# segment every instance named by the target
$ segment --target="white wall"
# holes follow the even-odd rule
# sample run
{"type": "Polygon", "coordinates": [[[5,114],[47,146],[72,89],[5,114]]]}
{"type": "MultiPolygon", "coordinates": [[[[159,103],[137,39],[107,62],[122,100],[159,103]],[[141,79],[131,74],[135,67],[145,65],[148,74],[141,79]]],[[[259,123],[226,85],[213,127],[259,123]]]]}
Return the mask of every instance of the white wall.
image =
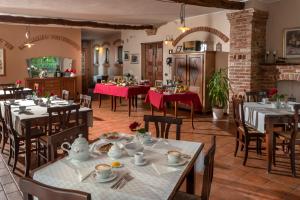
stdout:
{"type": "MultiPolygon", "coordinates": [[[[176,20],[161,26],[158,30],[156,35],[151,36],[147,36],[146,31],[132,31],[128,30],[122,31],[121,37],[124,41],[124,51],[129,51],[130,54],[139,54],[141,59],[141,43],[145,43],[163,41],[165,40],[167,35],[171,35],[174,39],[181,34],[180,30],[176,29],[180,26],[180,21],[176,20]]],[[[186,26],[191,27],[208,26],[217,29],[229,37],[230,29],[230,25],[226,15],[226,11],[216,13],[187,18],[186,22],[186,26]]],[[[229,42],[225,43],[218,37],[212,34],[205,32],[197,32],[189,35],[184,38],[180,41],[178,45],[182,45],[184,41],[198,40],[205,41],[211,41],[214,49],[217,42],[221,42],[223,51],[228,52],[229,50],[229,42]]],[[[141,78],[141,60],[140,60],[139,64],[130,64],[130,61],[124,61],[123,73],[131,73],[136,76],[141,78]]],[[[169,54],[169,49],[173,49],[174,52],[176,48],[171,45],[163,45],[163,51],[164,75],[166,72],[169,76],[164,76],[164,80],[171,78],[170,68],[166,64],[166,58],[171,56],[169,54]]],[[[227,62],[223,65],[227,66],[227,62]]]]}

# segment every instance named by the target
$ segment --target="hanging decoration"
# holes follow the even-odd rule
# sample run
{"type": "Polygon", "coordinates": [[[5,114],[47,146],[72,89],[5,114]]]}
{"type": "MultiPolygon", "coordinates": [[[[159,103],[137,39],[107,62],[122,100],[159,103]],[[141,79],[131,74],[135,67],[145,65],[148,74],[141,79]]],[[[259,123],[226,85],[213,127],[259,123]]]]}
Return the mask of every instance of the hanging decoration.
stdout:
{"type": "Polygon", "coordinates": [[[25,39],[24,47],[25,46],[28,48],[30,48],[35,45],[35,44],[31,42],[31,34],[30,27],[29,24],[26,28],[25,39]]]}
{"type": "Polygon", "coordinates": [[[180,13],[180,18],[181,26],[177,29],[181,30],[182,34],[183,33],[187,31],[191,29],[190,28],[186,26],[185,21],[185,4],[181,4],[180,13]]]}

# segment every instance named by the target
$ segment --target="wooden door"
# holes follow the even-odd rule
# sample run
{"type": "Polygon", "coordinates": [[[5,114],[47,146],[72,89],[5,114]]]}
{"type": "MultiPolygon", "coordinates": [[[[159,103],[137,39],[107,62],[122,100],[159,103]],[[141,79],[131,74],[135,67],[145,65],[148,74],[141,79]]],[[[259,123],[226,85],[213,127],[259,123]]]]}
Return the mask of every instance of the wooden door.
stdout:
{"type": "Polygon", "coordinates": [[[92,54],[94,50],[94,48],[92,48],[92,44],[91,41],[82,41],[82,72],[81,70],[82,78],[82,93],[87,95],[88,89],[92,84],[93,82],[93,71],[92,54]]]}
{"type": "Polygon", "coordinates": [[[187,58],[185,54],[180,55],[179,53],[178,55],[174,55],[173,60],[174,58],[173,64],[174,62],[174,71],[173,69],[174,80],[179,81],[180,81],[184,84],[188,84],[187,64],[187,58]]]}
{"type": "Polygon", "coordinates": [[[144,46],[144,56],[145,60],[144,67],[144,79],[149,80],[153,83],[156,81],[154,80],[163,80],[163,43],[161,42],[157,42],[159,43],[149,43],[143,44],[144,46]]]}

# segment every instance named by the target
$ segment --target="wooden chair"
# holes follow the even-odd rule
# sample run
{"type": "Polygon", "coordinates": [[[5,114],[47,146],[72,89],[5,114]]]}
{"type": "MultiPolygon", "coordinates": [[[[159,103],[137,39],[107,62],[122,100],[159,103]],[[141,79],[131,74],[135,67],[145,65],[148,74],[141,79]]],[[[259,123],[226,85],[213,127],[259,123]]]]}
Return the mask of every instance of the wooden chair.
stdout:
{"type": "Polygon", "coordinates": [[[47,131],[47,135],[43,137],[40,137],[38,143],[39,152],[38,159],[38,165],[40,165],[40,161],[41,159],[47,162],[50,160],[51,156],[51,150],[50,152],[48,141],[48,137],[52,135],[72,127],[80,125],[79,124],[79,111],[80,107],[79,103],[74,105],[70,105],[61,107],[51,107],[47,108],[47,111],[49,115],[48,120],[47,131]]]}
{"type": "Polygon", "coordinates": [[[204,169],[203,180],[201,196],[197,196],[195,195],[189,194],[182,192],[177,192],[174,198],[174,200],[208,200],[210,196],[211,186],[213,178],[214,170],[214,159],[216,148],[216,136],[212,136],[212,143],[209,149],[204,158],[204,164],[205,168],[204,169]]]}
{"type": "Polygon", "coordinates": [[[67,100],[69,100],[69,91],[66,90],[62,90],[62,99],[67,100]]]}
{"type": "Polygon", "coordinates": [[[247,102],[261,102],[263,98],[267,98],[267,92],[265,91],[248,91],[248,92],[245,90],[244,89],[245,94],[245,98],[247,102]]]}
{"type": "MultiPolygon", "coordinates": [[[[9,156],[8,163],[9,165],[12,157],[13,155],[14,157],[13,170],[14,173],[18,159],[19,154],[24,153],[19,151],[21,145],[24,145],[24,139],[25,141],[24,133],[19,134],[14,128],[13,125],[13,123],[11,111],[11,105],[6,103],[4,104],[5,112],[5,120],[6,128],[8,135],[10,143],[9,156]]],[[[41,137],[43,135],[43,131],[41,129],[35,128],[31,128],[31,138],[33,143],[35,143],[37,142],[37,138],[41,137]]],[[[34,151],[38,151],[38,149],[33,149],[34,151]]]]}
{"type": "Polygon", "coordinates": [[[290,160],[292,172],[292,174],[295,178],[296,176],[295,151],[295,147],[296,145],[300,145],[300,138],[299,123],[300,123],[299,119],[299,115],[300,105],[296,104],[297,105],[294,105],[295,112],[294,110],[294,115],[295,116],[291,117],[289,125],[289,129],[288,129],[284,131],[276,131],[274,132],[273,143],[273,162],[275,166],[276,164],[276,159],[275,161],[276,155],[276,138],[282,138],[284,141],[283,145],[287,146],[290,154],[290,160]]]}
{"type": "Polygon", "coordinates": [[[91,108],[92,106],[92,97],[87,95],[80,94],[80,101],[79,103],[81,106],[91,108]]]}
{"type": "Polygon", "coordinates": [[[43,184],[29,178],[22,178],[24,177],[20,178],[19,185],[20,189],[23,194],[23,199],[26,200],[33,200],[35,196],[36,197],[41,200],[54,200],[52,199],[59,200],[91,200],[91,194],[79,191],[63,189],[57,188],[43,184]]]}
{"type": "Polygon", "coordinates": [[[236,145],[234,155],[236,157],[239,146],[239,143],[243,144],[241,150],[243,150],[245,146],[245,155],[243,163],[243,165],[246,165],[247,160],[248,156],[248,151],[254,148],[250,148],[249,145],[251,141],[256,141],[256,150],[257,154],[261,154],[261,145],[262,141],[265,136],[265,134],[259,132],[245,123],[243,100],[242,98],[233,97],[232,101],[233,103],[233,114],[234,120],[236,127],[236,145]]]}
{"type": "Polygon", "coordinates": [[[4,100],[9,99],[7,98],[18,99],[24,98],[23,89],[25,88],[21,87],[6,87],[8,88],[3,88],[4,94],[4,100]]]}
{"type": "Polygon", "coordinates": [[[71,128],[69,128],[55,134],[48,136],[48,143],[51,154],[49,161],[53,161],[53,160],[57,159],[58,155],[58,153],[57,153],[60,148],[61,144],[65,142],[73,143],[73,141],[80,135],[78,134],[82,134],[83,126],[84,125],[79,125],[81,126],[75,126],[71,128]]]}
{"type": "Polygon", "coordinates": [[[5,121],[3,115],[2,117],[1,105],[0,107],[0,133],[1,137],[0,141],[1,143],[1,149],[2,147],[1,151],[3,154],[5,146],[8,140],[8,135],[7,133],[5,121]]]}
{"type": "Polygon", "coordinates": [[[180,140],[180,131],[182,123],[182,119],[178,118],[171,117],[159,116],[146,115],[144,116],[145,128],[147,132],[149,129],[149,122],[154,122],[156,130],[156,137],[168,139],[170,126],[173,124],[177,125],[176,126],[176,140],[180,140]]]}

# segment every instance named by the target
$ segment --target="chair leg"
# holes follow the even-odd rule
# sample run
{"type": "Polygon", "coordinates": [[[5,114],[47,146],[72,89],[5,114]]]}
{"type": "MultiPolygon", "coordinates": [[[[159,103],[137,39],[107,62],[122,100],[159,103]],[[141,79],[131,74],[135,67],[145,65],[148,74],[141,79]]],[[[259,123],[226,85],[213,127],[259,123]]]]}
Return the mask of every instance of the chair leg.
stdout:
{"type": "Polygon", "coordinates": [[[276,138],[274,135],[273,139],[272,143],[273,142],[272,156],[273,164],[275,167],[276,165],[276,138]]]}
{"type": "Polygon", "coordinates": [[[19,150],[19,141],[15,141],[14,148],[14,158],[13,169],[13,173],[15,171],[17,162],[18,162],[19,150]]]}
{"type": "Polygon", "coordinates": [[[247,161],[248,155],[249,142],[249,138],[245,137],[245,154],[243,164],[245,166],[247,161]]]}
{"type": "Polygon", "coordinates": [[[12,156],[13,149],[12,148],[12,140],[10,139],[9,153],[8,164],[9,166],[10,164],[10,163],[12,156]]]}
{"type": "Polygon", "coordinates": [[[290,148],[291,152],[290,154],[291,164],[292,174],[295,178],[296,177],[296,173],[295,158],[295,145],[293,144],[291,144],[290,148]]]}
{"type": "Polygon", "coordinates": [[[259,141],[260,143],[259,139],[260,141],[259,137],[256,137],[256,152],[258,156],[259,154],[259,141]]]}
{"type": "Polygon", "coordinates": [[[3,139],[1,140],[2,144],[1,154],[2,152],[3,154],[5,147],[6,142],[7,144],[8,137],[7,137],[3,135],[3,139]]]}
{"type": "Polygon", "coordinates": [[[239,132],[237,132],[236,139],[236,145],[234,155],[235,158],[236,156],[238,151],[239,143],[239,132]]]}

